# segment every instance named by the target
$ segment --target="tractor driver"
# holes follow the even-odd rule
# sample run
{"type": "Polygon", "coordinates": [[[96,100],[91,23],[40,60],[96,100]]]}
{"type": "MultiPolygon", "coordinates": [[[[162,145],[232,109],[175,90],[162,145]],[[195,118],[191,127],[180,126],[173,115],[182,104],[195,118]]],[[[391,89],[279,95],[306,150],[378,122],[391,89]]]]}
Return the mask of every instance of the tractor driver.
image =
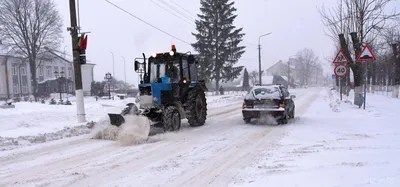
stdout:
{"type": "Polygon", "coordinates": [[[179,71],[177,67],[173,65],[170,65],[168,69],[167,76],[169,76],[171,78],[171,82],[178,82],[179,80],[179,76],[178,76],[179,74],[178,73],[179,71]]]}

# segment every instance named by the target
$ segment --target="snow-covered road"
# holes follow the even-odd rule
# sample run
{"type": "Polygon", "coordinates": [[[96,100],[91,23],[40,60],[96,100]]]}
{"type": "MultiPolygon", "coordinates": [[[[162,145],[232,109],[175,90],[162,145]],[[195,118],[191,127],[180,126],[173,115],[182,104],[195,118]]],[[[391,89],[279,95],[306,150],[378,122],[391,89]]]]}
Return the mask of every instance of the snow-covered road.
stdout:
{"type": "MultiPolygon", "coordinates": [[[[186,123],[178,133],[168,133],[151,137],[148,143],[134,146],[121,146],[117,142],[100,140],[91,140],[89,134],[64,141],[56,141],[33,147],[28,147],[17,150],[7,151],[0,154],[0,186],[134,186],[225,186],[231,183],[239,172],[256,157],[268,150],[273,150],[281,138],[285,136],[288,127],[296,124],[296,119],[287,125],[281,126],[250,125],[244,124],[241,114],[241,103],[224,107],[210,109],[206,125],[198,128],[189,128],[186,123]]],[[[319,90],[311,88],[310,89],[293,91],[296,95],[296,116],[301,116],[318,96],[319,90]]]]}

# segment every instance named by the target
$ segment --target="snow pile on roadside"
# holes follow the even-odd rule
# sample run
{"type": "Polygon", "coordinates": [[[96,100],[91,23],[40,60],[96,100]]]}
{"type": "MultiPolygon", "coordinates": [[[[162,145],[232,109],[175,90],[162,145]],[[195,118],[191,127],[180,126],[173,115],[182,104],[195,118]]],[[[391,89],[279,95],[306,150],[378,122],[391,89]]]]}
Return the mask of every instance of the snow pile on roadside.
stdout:
{"type": "Polygon", "coordinates": [[[399,110],[400,100],[374,95],[368,95],[366,111],[351,103],[341,102],[337,93],[328,91],[324,96],[317,99],[308,112],[300,117],[299,123],[292,125],[285,126],[288,135],[282,139],[275,150],[260,150],[260,153],[251,164],[242,169],[230,186],[305,186],[309,187],[332,186],[376,186],[395,187],[400,186],[400,161],[397,157],[400,153],[400,127],[397,119],[400,114],[399,110]]]}
{"type": "Polygon", "coordinates": [[[334,90],[330,90],[328,91],[329,99],[329,106],[332,110],[334,112],[340,112],[340,108],[339,110],[341,102],[339,98],[335,98],[334,96],[335,92],[334,90]]]}
{"type": "Polygon", "coordinates": [[[81,125],[79,126],[70,127],[66,127],[63,129],[55,132],[49,133],[39,134],[34,136],[30,136],[8,137],[1,137],[0,135],[0,151],[12,150],[13,149],[20,147],[26,146],[30,146],[34,144],[43,143],[45,142],[57,140],[70,137],[82,135],[90,133],[90,129],[85,125],[81,125]]]}

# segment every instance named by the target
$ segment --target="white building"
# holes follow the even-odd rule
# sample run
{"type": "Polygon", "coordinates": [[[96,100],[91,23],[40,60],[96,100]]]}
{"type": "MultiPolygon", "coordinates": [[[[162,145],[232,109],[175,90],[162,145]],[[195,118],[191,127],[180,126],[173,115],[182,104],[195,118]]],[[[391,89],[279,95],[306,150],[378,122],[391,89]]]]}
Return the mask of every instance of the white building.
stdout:
{"type": "MultiPolygon", "coordinates": [[[[0,98],[11,98],[15,97],[28,96],[32,95],[33,90],[32,85],[30,67],[27,59],[6,55],[0,55],[0,98]]],[[[73,94],[75,89],[74,82],[74,70],[72,62],[55,55],[48,53],[45,57],[38,59],[37,63],[36,75],[39,88],[38,92],[42,92],[37,94],[44,94],[43,92],[59,92],[55,72],[64,72],[65,83],[62,87],[62,91],[73,94]]],[[[89,64],[82,65],[82,78],[84,94],[86,95],[90,95],[91,82],[93,81],[93,69],[95,64],[89,64]]]]}

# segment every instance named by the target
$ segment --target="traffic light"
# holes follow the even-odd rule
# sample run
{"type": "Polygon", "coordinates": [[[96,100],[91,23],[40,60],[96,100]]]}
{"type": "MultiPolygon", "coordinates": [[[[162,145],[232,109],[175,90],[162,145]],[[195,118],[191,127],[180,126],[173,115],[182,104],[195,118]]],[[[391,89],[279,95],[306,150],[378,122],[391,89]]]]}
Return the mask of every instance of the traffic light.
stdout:
{"type": "Polygon", "coordinates": [[[86,51],[85,53],[86,49],[80,49],[79,52],[80,64],[86,64],[86,51]]]}

